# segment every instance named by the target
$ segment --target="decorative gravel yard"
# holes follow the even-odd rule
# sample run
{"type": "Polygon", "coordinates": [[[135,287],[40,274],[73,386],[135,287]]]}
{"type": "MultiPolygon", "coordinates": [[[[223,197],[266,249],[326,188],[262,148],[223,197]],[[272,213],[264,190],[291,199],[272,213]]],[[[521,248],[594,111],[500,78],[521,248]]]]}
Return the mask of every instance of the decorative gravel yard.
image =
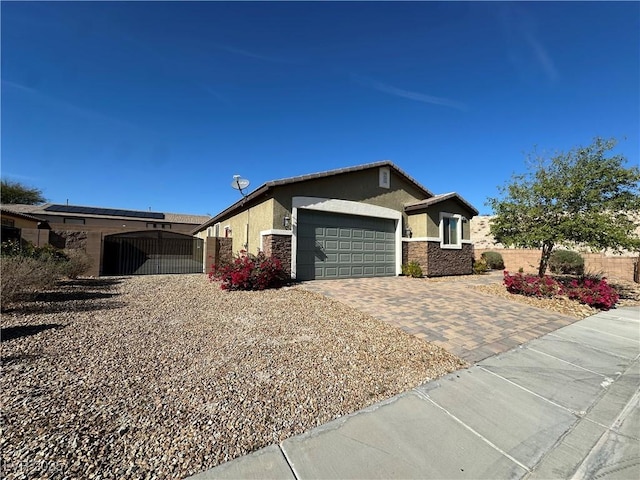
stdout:
{"type": "Polygon", "coordinates": [[[434,346],[323,296],[295,288],[255,292],[224,292],[202,275],[88,279],[65,283],[59,291],[43,294],[35,301],[19,304],[2,312],[2,373],[0,381],[2,420],[1,447],[3,478],[182,478],[307,430],[465,366],[463,361],[434,346]]]}

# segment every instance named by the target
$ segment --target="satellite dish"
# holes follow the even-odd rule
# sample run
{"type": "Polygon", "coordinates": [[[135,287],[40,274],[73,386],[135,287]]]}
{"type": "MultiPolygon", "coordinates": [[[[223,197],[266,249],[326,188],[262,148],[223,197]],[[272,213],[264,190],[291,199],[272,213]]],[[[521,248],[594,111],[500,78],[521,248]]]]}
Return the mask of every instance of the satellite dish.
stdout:
{"type": "Polygon", "coordinates": [[[250,183],[249,180],[242,178],[238,175],[234,175],[233,180],[231,184],[232,188],[233,188],[242,192],[242,190],[249,186],[250,183]]]}

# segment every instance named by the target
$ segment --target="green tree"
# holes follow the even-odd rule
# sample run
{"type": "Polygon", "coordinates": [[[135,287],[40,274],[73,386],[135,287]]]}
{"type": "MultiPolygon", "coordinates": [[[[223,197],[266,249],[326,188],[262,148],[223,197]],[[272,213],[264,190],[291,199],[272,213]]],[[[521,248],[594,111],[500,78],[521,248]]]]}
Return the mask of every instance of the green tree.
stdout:
{"type": "Polygon", "coordinates": [[[0,204],[29,204],[33,205],[46,202],[40,189],[28,187],[18,182],[9,181],[2,179],[0,185],[0,204]]]}
{"type": "Polygon", "coordinates": [[[490,231],[497,241],[505,245],[526,248],[538,248],[542,250],[538,273],[541,277],[545,274],[550,256],[555,246],[561,245],[582,244],[595,250],[610,248],[615,250],[628,249],[635,250],[640,248],[640,240],[635,233],[640,217],[640,171],[637,166],[626,168],[627,159],[621,155],[613,155],[609,153],[616,145],[615,139],[595,138],[591,145],[577,147],[566,153],[560,152],[550,158],[533,153],[528,155],[529,168],[527,173],[513,176],[504,186],[498,188],[501,196],[488,199],[487,204],[492,207],[495,215],[491,222],[490,231]]]}

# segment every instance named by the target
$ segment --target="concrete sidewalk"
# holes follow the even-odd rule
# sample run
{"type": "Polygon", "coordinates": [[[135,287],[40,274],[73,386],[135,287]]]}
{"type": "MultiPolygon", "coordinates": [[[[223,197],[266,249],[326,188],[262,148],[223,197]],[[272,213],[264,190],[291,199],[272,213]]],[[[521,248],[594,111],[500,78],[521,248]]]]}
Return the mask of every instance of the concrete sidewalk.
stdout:
{"type": "Polygon", "coordinates": [[[192,477],[196,479],[261,478],[303,479],[308,478],[419,478],[423,479],[484,478],[561,478],[640,479],[640,308],[620,308],[584,319],[519,347],[350,415],[192,477]]]}

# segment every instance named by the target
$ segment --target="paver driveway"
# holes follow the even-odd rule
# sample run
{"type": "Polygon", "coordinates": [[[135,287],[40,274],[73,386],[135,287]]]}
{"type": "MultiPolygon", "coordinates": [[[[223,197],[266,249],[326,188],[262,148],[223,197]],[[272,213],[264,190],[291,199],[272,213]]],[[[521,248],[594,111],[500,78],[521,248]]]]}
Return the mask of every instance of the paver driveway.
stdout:
{"type": "Polygon", "coordinates": [[[328,296],[402,329],[411,334],[442,347],[471,363],[477,362],[495,354],[507,351],[530,340],[537,338],[574,322],[576,318],[540,309],[479,292],[471,287],[479,284],[502,283],[502,271],[483,276],[471,276],[460,279],[437,281],[404,277],[387,277],[335,280],[318,280],[300,283],[300,287],[328,296]]]}

